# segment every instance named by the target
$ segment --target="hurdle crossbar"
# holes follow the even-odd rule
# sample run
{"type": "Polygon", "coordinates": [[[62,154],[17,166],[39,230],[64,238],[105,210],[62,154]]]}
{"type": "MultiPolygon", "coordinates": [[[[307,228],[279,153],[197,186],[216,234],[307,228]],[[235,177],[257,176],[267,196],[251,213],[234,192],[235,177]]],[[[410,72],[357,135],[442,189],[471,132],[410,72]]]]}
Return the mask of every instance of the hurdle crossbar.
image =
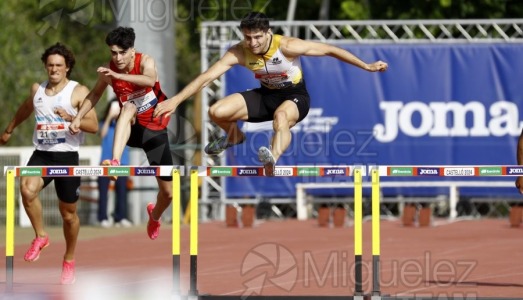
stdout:
{"type": "MultiPolygon", "coordinates": [[[[523,176],[523,166],[513,165],[366,165],[293,165],[289,166],[275,166],[275,177],[316,177],[339,176],[353,176],[354,170],[360,169],[362,177],[370,175],[373,169],[377,169],[380,177],[490,177],[523,176]]],[[[27,176],[55,177],[62,176],[171,176],[173,168],[179,169],[182,176],[189,175],[191,169],[196,169],[199,177],[214,176],[233,177],[256,176],[265,176],[263,166],[186,166],[188,171],[184,172],[184,166],[22,166],[4,166],[4,175],[8,169],[14,169],[16,177],[27,176]]]]}
{"type": "MultiPolygon", "coordinates": [[[[299,166],[276,166],[274,172],[274,177],[313,177],[336,176],[352,176],[355,170],[359,170],[363,176],[366,176],[366,169],[364,166],[356,165],[340,165],[336,166],[332,165],[329,166],[325,165],[301,165],[299,166]]],[[[198,175],[202,177],[212,176],[215,177],[232,177],[265,176],[264,168],[261,166],[198,166],[198,175]]]]}
{"type": "Polygon", "coordinates": [[[14,167],[4,167],[5,172],[9,168],[13,169],[16,177],[34,176],[45,177],[60,177],[83,176],[96,176],[100,177],[115,176],[172,176],[173,168],[181,171],[180,175],[184,176],[184,166],[16,166],[14,167]]]}
{"type": "Polygon", "coordinates": [[[380,177],[400,176],[407,177],[488,177],[511,176],[523,176],[523,166],[513,165],[424,165],[385,165],[381,166],[368,166],[369,173],[374,169],[378,169],[380,177]]]}

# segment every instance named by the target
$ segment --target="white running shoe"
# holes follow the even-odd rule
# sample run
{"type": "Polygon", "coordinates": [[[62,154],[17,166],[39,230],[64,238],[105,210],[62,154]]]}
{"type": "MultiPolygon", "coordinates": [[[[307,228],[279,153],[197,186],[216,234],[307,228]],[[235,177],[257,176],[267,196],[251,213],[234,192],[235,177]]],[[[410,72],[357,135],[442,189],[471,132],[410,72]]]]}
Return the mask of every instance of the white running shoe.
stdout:
{"type": "Polygon", "coordinates": [[[273,155],[272,154],[270,149],[263,146],[259,148],[258,155],[259,161],[263,164],[265,172],[265,176],[274,176],[275,163],[276,163],[273,155]]]}
{"type": "Polygon", "coordinates": [[[124,218],[125,219],[120,220],[120,221],[115,223],[115,227],[120,228],[120,227],[125,228],[129,228],[133,226],[133,223],[130,221],[124,218]]]}
{"type": "Polygon", "coordinates": [[[106,219],[104,220],[99,223],[100,227],[105,228],[109,228],[113,226],[112,222],[109,220],[106,219]]]}

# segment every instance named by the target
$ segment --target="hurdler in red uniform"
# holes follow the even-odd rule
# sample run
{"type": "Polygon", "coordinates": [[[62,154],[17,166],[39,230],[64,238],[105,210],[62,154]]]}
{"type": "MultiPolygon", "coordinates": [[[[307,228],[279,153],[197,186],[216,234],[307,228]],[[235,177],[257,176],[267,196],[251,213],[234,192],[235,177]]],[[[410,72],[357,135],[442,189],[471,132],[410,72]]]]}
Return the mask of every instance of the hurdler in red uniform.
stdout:
{"type": "MultiPolygon", "coordinates": [[[[130,147],[140,148],[144,150],[150,165],[172,165],[173,163],[168,140],[166,127],[170,119],[165,116],[153,117],[153,113],[157,104],[167,99],[160,87],[154,59],[146,54],[136,52],[134,47],[135,35],[133,28],[119,27],[107,35],[106,39],[111,55],[111,60],[108,66],[99,67],[97,71],[99,75],[97,83],[86,98],[76,117],[72,122],[69,128],[72,133],[77,133],[81,118],[97,103],[108,85],[111,85],[120,103],[122,109],[116,125],[112,160],[103,161],[107,165],[119,165],[121,156],[126,143],[130,147]]],[[[159,188],[156,204],[150,203],[146,206],[149,217],[147,229],[148,236],[152,239],[158,238],[160,223],[160,217],[170,204],[172,197],[171,177],[158,177],[157,180],[159,188]]]]}
{"type": "MultiPolygon", "coordinates": [[[[152,130],[161,130],[166,128],[170,118],[161,116],[157,118],[153,118],[154,107],[158,103],[167,99],[167,98],[161,89],[159,81],[155,82],[153,87],[143,87],[124,80],[112,78],[111,80],[111,84],[116,95],[120,102],[120,107],[127,102],[134,104],[137,108],[137,114],[136,119],[140,125],[152,130]]],[[[135,53],[134,66],[132,70],[127,74],[132,75],[142,75],[140,67],[143,53],[135,53]]],[[[118,73],[119,71],[115,63],[111,60],[110,65],[111,70],[118,73]]]]}

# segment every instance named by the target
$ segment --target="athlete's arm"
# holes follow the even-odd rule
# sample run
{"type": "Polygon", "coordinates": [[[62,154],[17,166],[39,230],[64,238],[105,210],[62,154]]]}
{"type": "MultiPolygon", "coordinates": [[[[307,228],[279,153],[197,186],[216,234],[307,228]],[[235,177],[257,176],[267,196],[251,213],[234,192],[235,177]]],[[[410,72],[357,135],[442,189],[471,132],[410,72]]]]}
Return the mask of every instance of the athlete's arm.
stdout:
{"type": "Polygon", "coordinates": [[[229,70],[233,66],[243,61],[243,53],[238,44],[227,51],[222,58],[215,63],[207,70],[199,75],[177,94],[156,106],[153,116],[156,117],[163,115],[167,116],[173,113],[177,107],[177,106],[196,93],[229,70]]]}
{"type": "Polygon", "coordinates": [[[38,89],[39,85],[38,83],[34,83],[31,87],[30,94],[19,107],[16,112],[13,118],[9,123],[5,129],[0,139],[0,144],[3,145],[9,140],[14,130],[17,126],[25,121],[34,111],[33,100],[35,94],[38,89]]]}
{"type": "Polygon", "coordinates": [[[143,53],[140,64],[141,74],[128,74],[115,72],[107,67],[100,67],[97,71],[102,74],[108,77],[129,82],[136,85],[146,87],[153,87],[158,79],[156,66],[153,58],[143,53]]]}
{"type": "Polygon", "coordinates": [[[77,114],[72,121],[69,127],[70,134],[77,134],[81,129],[80,127],[82,122],[81,121],[82,119],[96,105],[103,94],[109,83],[107,78],[104,74],[99,73],[98,79],[93,89],[89,92],[85,98],[81,103],[77,114]]]}
{"type": "MultiPolygon", "coordinates": [[[[98,122],[96,112],[94,109],[90,109],[81,119],[80,122],[79,129],[85,132],[92,133],[96,133],[98,130],[98,122]]],[[[76,109],[79,109],[86,100],[89,93],[88,88],[82,85],[77,85],[73,91],[72,100],[73,104],[76,109]]]]}
{"type": "Polygon", "coordinates": [[[107,134],[110,126],[113,121],[113,120],[117,120],[120,112],[120,108],[118,103],[115,101],[111,101],[109,108],[106,115],[105,114],[105,119],[103,124],[99,131],[100,138],[104,138],[107,134]]]}
{"type": "Polygon", "coordinates": [[[369,64],[366,63],[348,51],[338,47],[328,44],[310,41],[306,41],[301,39],[290,37],[282,37],[281,47],[283,54],[291,59],[296,58],[302,55],[305,56],[330,56],[370,72],[382,71],[386,71],[388,66],[386,62],[379,61],[369,64]]]}

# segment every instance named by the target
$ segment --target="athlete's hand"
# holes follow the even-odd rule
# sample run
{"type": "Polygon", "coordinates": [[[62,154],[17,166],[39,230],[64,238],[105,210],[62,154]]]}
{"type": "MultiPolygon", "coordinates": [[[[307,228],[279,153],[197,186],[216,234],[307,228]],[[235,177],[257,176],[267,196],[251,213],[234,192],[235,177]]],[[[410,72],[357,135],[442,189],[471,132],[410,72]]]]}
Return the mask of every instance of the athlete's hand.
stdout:
{"type": "Polygon", "coordinates": [[[70,127],[69,125],[69,130],[70,134],[74,135],[80,132],[80,125],[81,121],[80,119],[75,117],[71,122],[70,127]]]}
{"type": "Polygon", "coordinates": [[[157,104],[153,113],[153,117],[158,117],[162,116],[167,117],[173,113],[174,113],[178,105],[178,102],[176,101],[176,97],[173,97],[169,99],[157,104]]]}
{"type": "Polygon", "coordinates": [[[119,73],[117,73],[113,71],[109,68],[103,67],[99,67],[97,70],[97,72],[102,74],[107,77],[111,78],[118,79],[119,73]]]}
{"type": "Polygon", "coordinates": [[[103,126],[99,131],[100,136],[102,139],[106,136],[108,132],[108,128],[107,126],[103,126]]]}
{"type": "Polygon", "coordinates": [[[523,176],[520,176],[519,178],[518,176],[515,182],[515,185],[518,190],[522,195],[523,193],[523,176]]]}
{"type": "Polygon", "coordinates": [[[380,60],[381,61],[377,61],[371,64],[369,64],[369,71],[372,72],[383,72],[387,70],[388,68],[388,64],[380,60]]]}
{"type": "Polygon", "coordinates": [[[67,113],[66,110],[61,107],[57,107],[54,109],[54,113],[59,116],[65,121],[67,122],[71,122],[73,120],[73,116],[67,113]]]}
{"type": "Polygon", "coordinates": [[[0,139],[0,145],[5,145],[9,140],[12,134],[13,133],[9,133],[6,131],[4,131],[0,139]]]}

